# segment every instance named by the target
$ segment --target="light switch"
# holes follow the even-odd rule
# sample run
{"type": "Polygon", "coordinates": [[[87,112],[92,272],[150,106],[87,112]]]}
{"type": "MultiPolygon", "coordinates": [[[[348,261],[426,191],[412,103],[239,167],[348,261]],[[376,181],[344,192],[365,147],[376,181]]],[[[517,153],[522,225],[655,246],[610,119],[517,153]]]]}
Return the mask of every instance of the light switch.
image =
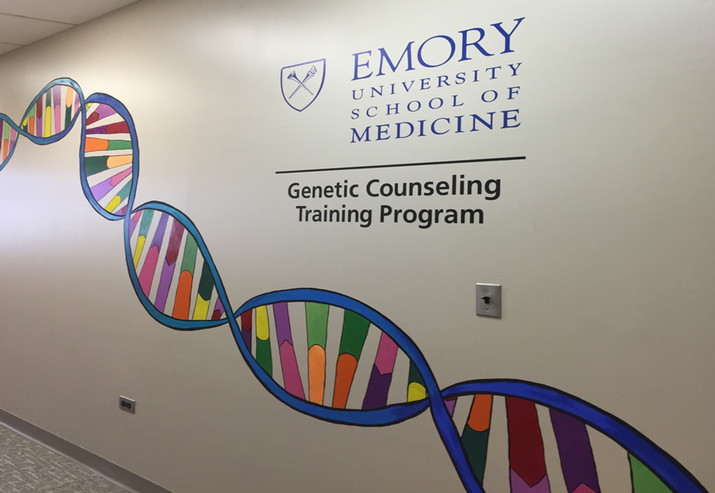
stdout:
{"type": "Polygon", "coordinates": [[[496,284],[476,283],[476,313],[478,316],[501,317],[502,305],[501,284],[496,284]]]}

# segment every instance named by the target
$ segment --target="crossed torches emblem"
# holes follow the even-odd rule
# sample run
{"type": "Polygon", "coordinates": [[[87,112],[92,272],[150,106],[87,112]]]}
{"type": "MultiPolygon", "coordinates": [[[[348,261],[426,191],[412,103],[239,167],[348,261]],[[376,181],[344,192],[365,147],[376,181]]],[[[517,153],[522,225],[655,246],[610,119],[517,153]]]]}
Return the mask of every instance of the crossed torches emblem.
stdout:
{"type": "Polygon", "coordinates": [[[286,78],[295,81],[298,85],[290,95],[288,99],[292,98],[298,91],[302,88],[312,95],[314,95],[313,93],[305,84],[309,79],[316,75],[317,69],[314,64],[307,72],[305,76],[301,81],[296,74],[296,72],[294,69],[286,78]]]}

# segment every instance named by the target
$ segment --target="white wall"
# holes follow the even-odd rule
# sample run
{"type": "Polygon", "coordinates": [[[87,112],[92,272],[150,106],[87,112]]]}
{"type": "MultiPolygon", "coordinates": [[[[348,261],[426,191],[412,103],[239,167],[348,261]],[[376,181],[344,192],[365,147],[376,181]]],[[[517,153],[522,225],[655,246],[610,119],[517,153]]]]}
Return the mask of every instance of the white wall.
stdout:
{"type": "MultiPolygon", "coordinates": [[[[108,92],[128,107],[136,123],[142,155],[137,201],[167,201],[191,217],[208,243],[234,306],[265,291],[302,286],[325,288],[353,296],[387,315],[409,334],[424,353],[442,387],[467,379],[506,377],[536,381],[568,391],[626,420],[675,457],[707,487],[715,488],[712,363],[715,265],[713,139],[713,3],[700,1],[502,2],[337,2],[162,1],[143,1],[94,22],[0,57],[0,111],[18,120],[39,90],[54,77],[73,77],[86,93],[108,92]],[[500,64],[520,62],[519,128],[379,142],[350,143],[352,89],[353,53],[384,47],[399,51],[406,42],[517,18],[527,17],[513,36],[514,53],[492,57],[500,64]],[[502,197],[477,203],[486,212],[484,225],[438,225],[424,230],[412,225],[301,224],[285,188],[296,179],[312,186],[345,178],[363,184],[375,176],[386,181],[446,179],[454,172],[502,182],[502,197]],[[302,113],[290,109],[279,94],[280,68],[320,57],[328,60],[326,83],[318,99],[302,113]],[[454,160],[525,154],[525,161],[314,175],[275,175],[276,170],[405,162],[454,160]],[[504,317],[499,320],[474,317],[474,282],[496,282],[504,285],[504,317]]],[[[247,370],[227,328],[181,334],[155,323],[136,300],[123,263],[122,227],[95,214],[81,193],[77,171],[78,127],[63,141],[43,148],[21,141],[12,162],[0,174],[0,407],[176,492],[216,491],[458,491],[462,488],[428,414],[389,428],[366,429],[327,424],[292,411],[266,392],[247,370]],[[116,400],[121,393],[139,401],[136,416],[119,412],[116,400]]],[[[482,87],[502,90],[513,81],[503,79],[458,89],[470,109],[485,110],[476,100],[482,87]]],[[[441,202],[412,200],[413,207],[473,207],[466,199],[441,202]]],[[[462,66],[415,70],[418,78],[458,72],[462,66]]],[[[468,62],[474,70],[494,65],[486,57],[468,62]]],[[[374,208],[380,201],[361,197],[353,205],[374,208]]]]}

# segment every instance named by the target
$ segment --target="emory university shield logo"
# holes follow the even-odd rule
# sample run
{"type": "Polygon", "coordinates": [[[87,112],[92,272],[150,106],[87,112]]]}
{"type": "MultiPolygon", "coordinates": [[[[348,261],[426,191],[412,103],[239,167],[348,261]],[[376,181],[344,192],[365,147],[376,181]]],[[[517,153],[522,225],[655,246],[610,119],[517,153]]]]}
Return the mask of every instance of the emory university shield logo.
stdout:
{"type": "Polygon", "coordinates": [[[298,111],[302,111],[308,107],[317,97],[322,89],[325,76],[325,70],[326,62],[324,58],[295,65],[283,67],[281,71],[281,89],[284,99],[289,106],[298,111]]]}

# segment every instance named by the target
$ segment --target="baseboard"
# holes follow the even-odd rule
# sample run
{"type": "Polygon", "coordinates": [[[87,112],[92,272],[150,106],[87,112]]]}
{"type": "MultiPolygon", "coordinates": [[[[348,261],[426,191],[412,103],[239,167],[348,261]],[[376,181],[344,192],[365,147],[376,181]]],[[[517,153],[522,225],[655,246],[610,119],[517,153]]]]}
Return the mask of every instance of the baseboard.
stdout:
{"type": "Polygon", "coordinates": [[[16,416],[0,408],[0,422],[28,437],[62,454],[79,462],[111,480],[140,493],[171,493],[170,491],[107,460],[16,416]]]}

